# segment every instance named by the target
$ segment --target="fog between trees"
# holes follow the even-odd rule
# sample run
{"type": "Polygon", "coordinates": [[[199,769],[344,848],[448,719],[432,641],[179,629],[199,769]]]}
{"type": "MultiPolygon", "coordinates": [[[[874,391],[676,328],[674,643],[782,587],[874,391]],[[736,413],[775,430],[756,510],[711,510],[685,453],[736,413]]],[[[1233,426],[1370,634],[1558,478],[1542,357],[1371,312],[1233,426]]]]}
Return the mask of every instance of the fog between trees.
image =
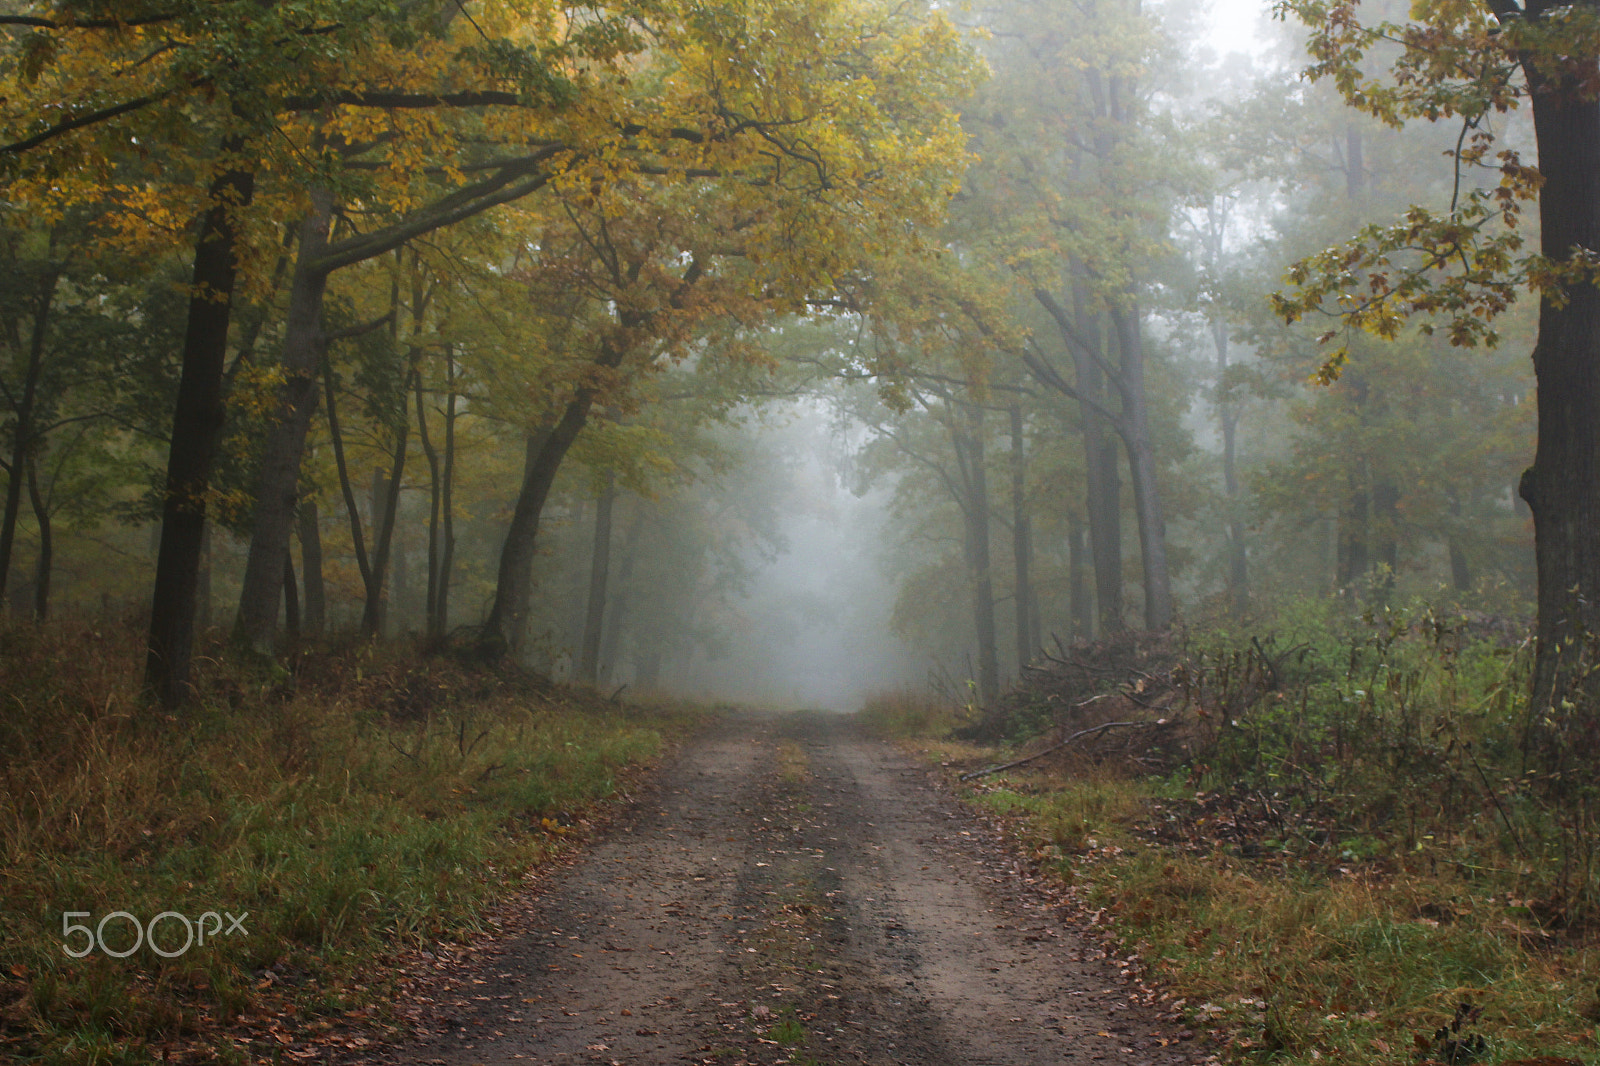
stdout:
{"type": "MultiPolygon", "coordinates": [[[[1307,81],[1304,25],[1266,26],[1253,53],[1219,55],[1212,14],[1193,5],[1015,0],[968,9],[807,0],[605,6],[401,3],[270,5],[271,18],[210,4],[63,2],[4,5],[0,310],[6,482],[0,588],[16,615],[71,613],[149,620],[152,688],[170,705],[184,701],[194,641],[226,635],[262,654],[339,634],[406,635],[601,686],[850,709],[873,687],[930,684],[957,702],[988,702],[1039,650],[1133,628],[1260,618],[1295,599],[1334,597],[1354,612],[1423,597],[1495,614],[1539,614],[1547,647],[1570,641],[1588,616],[1538,593],[1531,512],[1517,489],[1536,447],[1533,344],[1554,344],[1550,292],[1593,284],[1564,245],[1528,262],[1538,231],[1534,136],[1514,66],[1540,69],[1549,40],[1508,41],[1476,8],[1443,14],[1423,48],[1449,49],[1455,67],[1389,89],[1401,45],[1328,36],[1340,13],[1308,4],[1326,79],[1307,81]]],[[[1593,525],[1542,517],[1580,560],[1565,588],[1585,588],[1593,525]]],[[[1592,31],[1575,24],[1561,43],[1593,70],[1592,31]]],[[[1545,506],[1574,471],[1541,458],[1545,506]]],[[[1352,10],[1369,23],[1405,12],[1377,3],[1352,10]]]]}

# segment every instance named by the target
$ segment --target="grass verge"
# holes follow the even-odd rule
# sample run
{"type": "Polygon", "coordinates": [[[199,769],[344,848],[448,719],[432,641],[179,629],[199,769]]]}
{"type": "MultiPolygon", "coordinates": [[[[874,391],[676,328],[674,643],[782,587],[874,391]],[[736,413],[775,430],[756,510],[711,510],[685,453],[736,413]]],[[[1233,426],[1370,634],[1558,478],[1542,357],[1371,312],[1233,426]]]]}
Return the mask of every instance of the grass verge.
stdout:
{"type": "MultiPolygon", "coordinates": [[[[1039,758],[1022,767],[957,783],[969,800],[1000,818],[1061,894],[1122,952],[1136,954],[1188,1017],[1234,1062],[1318,1063],[1564,1066],[1600,1062],[1600,784],[1588,755],[1555,742],[1579,734],[1590,709],[1566,704],[1542,716],[1527,704],[1526,647],[1499,618],[1443,616],[1424,606],[1341,620],[1329,609],[1305,604],[1259,633],[1210,632],[1187,640],[1143,635],[1070,651],[1004,700],[993,735],[1011,736],[1039,758]],[[1105,739],[1092,728],[1101,720],[1132,723],[1105,739]]],[[[940,735],[946,710],[933,703],[878,712],[887,735],[940,735]]],[[[929,751],[954,772],[1007,763],[1022,752],[937,741],[929,751]]]]}
{"type": "Polygon", "coordinates": [[[380,960],[406,948],[473,935],[488,904],[565,846],[669,739],[693,726],[692,710],[629,708],[511,672],[490,672],[370,647],[304,657],[289,671],[256,678],[218,665],[206,673],[198,707],[181,721],[144,708],[133,683],[136,634],[58,626],[7,630],[0,656],[0,691],[7,693],[0,739],[7,754],[0,775],[0,1056],[63,1064],[190,1060],[251,1061],[333,1031],[345,1014],[383,1000],[380,960]]]}
{"type": "Polygon", "coordinates": [[[1188,1016],[1236,1061],[1386,1063],[1500,1063],[1548,1056],[1596,1062],[1600,951],[1592,941],[1553,937],[1530,922],[1526,901],[1425,860],[1349,863],[1329,868],[1272,858],[1247,859],[1226,836],[1228,815],[1208,827],[1205,800],[1160,781],[1018,773],[966,786],[970,801],[1004,818],[1043,871],[1057,879],[1069,900],[1122,951],[1137,955],[1188,1016]],[[1161,840],[1170,817],[1201,825],[1181,843],[1161,840]]]}

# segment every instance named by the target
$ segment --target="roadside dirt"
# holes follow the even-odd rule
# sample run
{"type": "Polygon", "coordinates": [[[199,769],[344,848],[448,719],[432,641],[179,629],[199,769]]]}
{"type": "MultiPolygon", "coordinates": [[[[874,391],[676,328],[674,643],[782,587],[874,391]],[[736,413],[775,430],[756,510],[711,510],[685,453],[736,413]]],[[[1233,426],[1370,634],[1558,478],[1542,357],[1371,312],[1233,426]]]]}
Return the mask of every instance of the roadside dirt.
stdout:
{"type": "Polygon", "coordinates": [[[983,824],[939,790],[929,771],[887,745],[865,739],[838,715],[730,716],[692,744],[636,807],[578,862],[499,917],[503,935],[470,951],[456,966],[430,961],[408,983],[418,1038],[360,1061],[388,1066],[613,1063],[818,1064],[1009,1066],[1102,1062],[1144,1066],[1175,1066],[1202,1058],[1180,1027],[1133,1000],[1134,986],[1021,875],[983,824]]]}

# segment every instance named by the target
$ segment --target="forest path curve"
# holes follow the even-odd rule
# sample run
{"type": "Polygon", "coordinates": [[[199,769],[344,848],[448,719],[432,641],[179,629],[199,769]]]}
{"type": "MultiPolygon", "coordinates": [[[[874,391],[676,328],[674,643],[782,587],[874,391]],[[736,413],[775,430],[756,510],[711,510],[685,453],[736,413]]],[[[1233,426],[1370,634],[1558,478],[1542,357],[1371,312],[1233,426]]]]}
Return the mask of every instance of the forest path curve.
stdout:
{"type": "Polygon", "coordinates": [[[1199,1060],[1199,1049],[1174,1039],[1177,1027],[1130,1000],[1131,986],[985,838],[984,825],[937,787],[929,770],[888,745],[867,739],[838,714],[729,715],[689,744],[649,793],[579,861],[501,917],[503,933],[431,993],[421,1038],[365,1061],[422,1066],[717,1063],[909,1066],[1046,1066],[1057,1063],[1175,1066],[1199,1060]]]}

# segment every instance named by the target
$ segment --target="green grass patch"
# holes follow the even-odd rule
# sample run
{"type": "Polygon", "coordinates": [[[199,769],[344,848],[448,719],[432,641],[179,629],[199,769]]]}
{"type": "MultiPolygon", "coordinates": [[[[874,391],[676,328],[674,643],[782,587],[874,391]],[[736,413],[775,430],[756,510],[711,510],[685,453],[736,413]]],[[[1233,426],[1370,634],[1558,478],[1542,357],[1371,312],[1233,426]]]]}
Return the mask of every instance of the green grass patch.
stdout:
{"type": "MultiPolygon", "coordinates": [[[[1568,702],[1540,712],[1528,699],[1528,649],[1511,620],[1410,606],[1349,617],[1327,605],[1301,605],[1254,632],[1201,631],[1170,641],[1162,666],[1115,659],[1120,645],[1107,641],[1008,699],[1014,705],[1059,707],[1032,748],[1094,725],[1089,713],[1172,724],[1163,748],[1095,743],[962,785],[970,801],[1010,821],[1033,858],[1124,952],[1137,953],[1195,1029],[1210,1033],[1232,1062],[1495,1065],[1523,1060],[1600,1062],[1600,785],[1591,750],[1574,741],[1593,728],[1594,708],[1568,702]],[[1075,681],[1083,662],[1102,667],[1098,687],[1075,681]]],[[[936,743],[931,755],[954,771],[1004,764],[1019,752],[936,743]]]]}
{"type": "Polygon", "coordinates": [[[972,801],[1011,819],[1034,856],[1125,951],[1138,953],[1196,1026],[1224,1044],[1233,1061],[1403,1063],[1461,1057],[1486,1064],[1550,1055],[1596,1062],[1600,1016],[1600,946],[1589,938],[1561,936],[1538,928],[1525,901],[1504,890],[1504,882],[1461,873],[1414,855],[1381,863],[1330,865],[1291,863],[1269,849],[1260,860],[1245,859],[1226,838],[1213,838],[1200,854],[1201,835],[1180,846],[1151,842],[1158,823],[1173,804],[1171,786],[1161,781],[1049,778],[1035,774],[974,785],[972,801]],[[1451,1052],[1445,1042],[1480,1038],[1482,1051],[1451,1052]],[[1470,1016],[1442,1038],[1465,1003],[1470,1016]]]}
{"type": "Polygon", "coordinates": [[[671,736],[683,733],[697,717],[686,709],[630,709],[509,672],[488,673],[392,651],[366,649],[302,660],[288,688],[281,673],[261,680],[218,666],[203,680],[204,700],[180,721],[145,708],[133,685],[137,646],[131,639],[60,628],[8,630],[0,660],[0,689],[10,696],[0,734],[7,756],[0,774],[0,999],[0,1054],[55,1063],[148,1062],[176,1049],[249,1057],[223,1033],[224,1027],[305,1026],[381,997],[380,959],[404,948],[469,937],[481,928],[483,910],[559,849],[671,736]],[[183,947],[197,923],[208,935],[183,947]]]}

